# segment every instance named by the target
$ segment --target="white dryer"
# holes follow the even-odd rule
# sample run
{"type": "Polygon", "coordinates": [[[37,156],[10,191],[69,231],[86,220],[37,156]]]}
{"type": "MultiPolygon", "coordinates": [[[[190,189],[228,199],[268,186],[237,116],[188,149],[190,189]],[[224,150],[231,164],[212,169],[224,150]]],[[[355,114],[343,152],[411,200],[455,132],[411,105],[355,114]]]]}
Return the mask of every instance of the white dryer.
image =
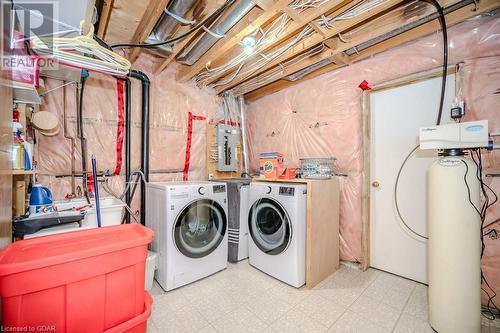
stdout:
{"type": "Polygon", "coordinates": [[[248,221],[250,238],[249,243],[249,263],[260,270],[284,282],[297,288],[305,284],[305,270],[306,230],[306,185],[302,184],[274,183],[255,182],[250,184],[249,207],[248,221]]]}
{"type": "Polygon", "coordinates": [[[227,195],[226,184],[210,182],[184,182],[180,183],[147,183],[147,211],[146,225],[155,231],[155,237],[152,243],[152,250],[158,253],[158,268],[155,277],[164,290],[168,291],[182,286],[210,275],[226,268],[228,251],[227,226],[227,195]]]}

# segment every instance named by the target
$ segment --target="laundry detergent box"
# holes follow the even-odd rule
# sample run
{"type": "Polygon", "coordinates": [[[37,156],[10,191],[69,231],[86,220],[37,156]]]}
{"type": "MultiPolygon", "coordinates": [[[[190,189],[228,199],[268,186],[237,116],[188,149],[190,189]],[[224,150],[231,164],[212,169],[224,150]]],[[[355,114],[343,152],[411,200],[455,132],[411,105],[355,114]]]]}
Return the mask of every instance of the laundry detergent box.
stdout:
{"type": "Polygon", "coordinates": [[[260,154],[259,168],[261,177],[264,177],[270,179],[277,179],[279,175],[279,171],[283,168],[283,163],[284,161],[283,154],[278,152],[265,152],[260,154]]]}

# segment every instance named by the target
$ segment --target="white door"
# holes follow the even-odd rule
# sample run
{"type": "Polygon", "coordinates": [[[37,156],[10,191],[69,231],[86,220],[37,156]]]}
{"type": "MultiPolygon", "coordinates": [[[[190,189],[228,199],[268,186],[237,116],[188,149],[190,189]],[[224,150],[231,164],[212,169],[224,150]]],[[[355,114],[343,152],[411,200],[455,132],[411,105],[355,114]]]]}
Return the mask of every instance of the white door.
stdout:
{"type": "MultiPolygon", "coordinates": [[[[373,267],[424,283],[427,283],[426,268],[426,241],[406,228],[398,217],[394,200],[395,192],[395,181],[402,162],[412,149],[418,145],[419,128],[423,126],[435,125],[439,107],[441,87],[440,77],[370,94],[371,124],[371,158],[370,233],[370,262],[373,267]]],[[[398,205],[402,216],[409,227],[422,236],[427,236],[426,225],[426,171],[437,155],[435,151],[418,150],[407,162],[401,174],[398,189],[398,205]]],[[[454,75],[448,75],[442,120],[442,124],[449,122],[450,109],[455,90],[454,75]]]]}

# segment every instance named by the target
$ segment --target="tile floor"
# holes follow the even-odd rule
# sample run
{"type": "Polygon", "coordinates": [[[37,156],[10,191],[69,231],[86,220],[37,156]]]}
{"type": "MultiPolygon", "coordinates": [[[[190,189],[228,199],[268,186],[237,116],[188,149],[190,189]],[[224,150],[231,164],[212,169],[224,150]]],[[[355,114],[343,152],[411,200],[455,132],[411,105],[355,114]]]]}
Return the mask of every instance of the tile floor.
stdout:
{"type": "MultiPolygon", "coordinates": [[[[418,333],[433,332],[427,322],[427,305],[426,286],[397,276],[373,269],[362,272],[348,265],[341,265],[339,270],[312,290],[293,288],[253,268],[246,260],[236,264],[230,264],[226,270],[179,289],[166,293],[156,284],[151,293],[154,299],[152,316],[148,323],[148,333],[193,332],[318,332],[358,332],[362,333],[393,332],[414,332],[418,333]]],[[[500,321],[492,322],[485,320],[482,333],[500,332],[500,321]]]]}

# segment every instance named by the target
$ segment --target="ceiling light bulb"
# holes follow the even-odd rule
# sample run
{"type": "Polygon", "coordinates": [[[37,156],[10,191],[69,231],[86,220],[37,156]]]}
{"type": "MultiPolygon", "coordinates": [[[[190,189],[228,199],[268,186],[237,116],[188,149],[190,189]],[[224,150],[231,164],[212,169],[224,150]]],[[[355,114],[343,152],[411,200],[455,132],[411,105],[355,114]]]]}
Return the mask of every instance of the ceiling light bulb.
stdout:
{"type": "Polygon", "coordinates": [[[243,48],[245,49],[243,49],[245,54],[247,55],[251,55],[253,52],[253,47],[249,45],[248,45],[243,48]]]}
{"type": "Polygon", "coordinates": [[[242,44],[246,46],[251,46],[251,47],[255,46],[256,42],[255,38],[252,36],[247,36],[242,39],[242,44]]]}

